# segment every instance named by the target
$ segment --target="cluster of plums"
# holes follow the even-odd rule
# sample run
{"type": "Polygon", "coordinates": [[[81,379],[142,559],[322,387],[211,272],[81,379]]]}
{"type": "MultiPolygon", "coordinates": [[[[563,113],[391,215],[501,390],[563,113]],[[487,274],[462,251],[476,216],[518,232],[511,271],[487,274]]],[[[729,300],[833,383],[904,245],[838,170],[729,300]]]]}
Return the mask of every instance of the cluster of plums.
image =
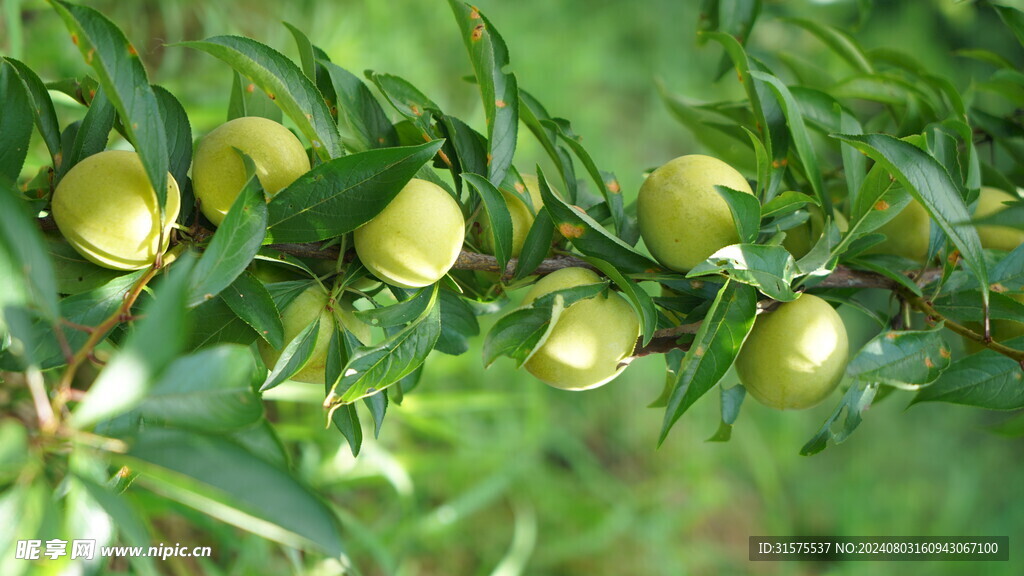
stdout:
{"type": "MultiPolygon", "coordinates": [[[[168,248],[171,228],[180,210],[179,184],[168,174],[167,200],[162,221],[155,194],[136,153],[107,150],[84,159],[66,174],[52,195],[52,214],[64,237],[82,256],[103,267],[131,271],[149,266],[168,248]]],[[[739,376],[751,395],[772,408],[793,409],[813,406],[830,394],[842,379],[848,358],[848,340],[842,320],[830,304],[811,294],[806,294],[759,316],[735,363],[739,376]]],[[[690,155],[674,159],[651,173],[640,190],[636,209],[641,235],[652,256],[668,269],[685,273],[722,247],[740,242],[730,209],[714,187],[718,185],[753,194],[747,180],[732,167],[710,156],[690,155]]],[[[353,232],[353,243],[360,261],[380,281],[406,289],[427,286],[439,281],[455,263],[465,240],[466,223],[459,205],[447,191],[430,181],[412,179],[379,215],[353,232]]],[[[561,313],[545,341],[524,365],[531,374],[554,387],[573,390],[593,388],[616,378],[633,352],[641,327],[631,304],[610,289],[597,297],[577,301],[561,313]]],[[[209,133],[197,146],[192,171],[194,191],[204,217],[214,225],[220,225],[247,179],[238,149],[253,159],[261,185],[271,197],[311,169],[306,149],[294,134],[277,122],[255,116],[231,120],[209,133]]],[[[317,319],[320,323],[319,335],[330,334],[338,321],[365,344],[371,343],[371,328],[356,318],[351,301],[333,301],[321,284],[315,284],[281,310],[286,343],[317,319]]],[[[874,250],[925,261],[930,223],[926,210],[914,201],[880,231],[888,238],[874,250]]],[[[532,208],[512,191],[502,190],[513,224],[512,256],[518,256],[542,202],[536,178],[527,176],[523,178],[532,208]]],[[[525,297],[524,306],[554,291],[601,281],[596,273],[587,268],[566,268],[540,278],[525,297]]],[[[807,252],[823,231],[823,215],[812,207],[808,223],[789,231],[785,245],[797,258],[807,252]]],[[[985,247],[1009,250],[1024,242],[1024,231],[984,225],[978,229],[985,247]]],[[[308,362],[293,379],[322,384],[329,338],[321,336],[308,362]]],[[[993,188],[983,188],[976,214],[982,216],[998,210],[1011,195],[993,188]]],[[[281,353],[262,341],[258,349],[271,368],[281,353]]],[[[485,221],[478,239],[482,250],[493,249],[485,221]]],[[[835,219],[842,230],[846,224],[837,210],[835,219]]]]}

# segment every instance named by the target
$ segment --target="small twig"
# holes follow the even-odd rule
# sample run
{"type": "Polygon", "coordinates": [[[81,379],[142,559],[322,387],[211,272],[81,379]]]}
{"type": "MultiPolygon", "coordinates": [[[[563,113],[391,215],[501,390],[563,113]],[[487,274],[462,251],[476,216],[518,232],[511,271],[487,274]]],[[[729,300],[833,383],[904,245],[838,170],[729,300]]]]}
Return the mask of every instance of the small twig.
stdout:
{"type": "Polygon", "coordinates": [[[1006,346],[972,330],[944,316],[939,312],[926,300],[900,287],[896,289],[904,299],[914,308],[923,313],[933,322],[944,322],[945,327],[956,333],[1018,362],[1024,370],[1024,350],[1019,350],[1006,346]]]}

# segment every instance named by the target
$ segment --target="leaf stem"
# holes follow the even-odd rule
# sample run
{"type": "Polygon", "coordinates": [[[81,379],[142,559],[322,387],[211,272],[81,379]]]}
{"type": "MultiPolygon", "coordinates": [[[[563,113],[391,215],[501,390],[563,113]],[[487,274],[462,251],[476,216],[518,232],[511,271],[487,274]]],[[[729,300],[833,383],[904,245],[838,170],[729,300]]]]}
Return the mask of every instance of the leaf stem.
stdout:
{"type": "Polygon", "coordinates": [[[1024,350],[1019,350],[1006,346],[968,328],[945,317],[932,306],[930,302],[900,287],[895,288],[899,293],[912,307],[925,314],[929,321],[936,322],[942,321],[947,328],[964,337],[972,340],[992,350],[1010,358],[1021,364],[1024,370],[1024,350]]]}

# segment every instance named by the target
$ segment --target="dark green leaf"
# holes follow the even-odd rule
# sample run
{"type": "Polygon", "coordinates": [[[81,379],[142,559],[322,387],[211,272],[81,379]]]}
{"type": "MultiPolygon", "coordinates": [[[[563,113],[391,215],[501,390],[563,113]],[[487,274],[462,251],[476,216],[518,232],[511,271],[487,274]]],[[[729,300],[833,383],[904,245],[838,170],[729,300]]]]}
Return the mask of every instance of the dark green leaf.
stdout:
{"type": "Polygon", "coordinates": [[[797,271],[796,262],[786,249],[777,245],[737,244],[720,249],[705,261],[695,267],[687,274],[687,278],[715,274],[720,274],[742,283],[754,286],[771,298],[782,301],[791,301],[797,298],[791,287],[797,271]]]}
{"type": "Polygon", "coordinates": [[[1014,290],[1020,290],[1024,285],[1024,243],[1016,248],[1003,258],[993,267],[990,282],[1001,284],[1005,289],[1014,290]]]}
{"type": "MultiPolygon", "coordinates": [[[[858,195],[863,182],[867,161],[866,157],[849,144],[842,141],[840,145],[843,162],[842,166],[847,185],[849,206],[856,206],[858,202],[858,195]]],[[[863,129],[859,121],[851,114],[844,109],[839,109],[841,133],[858,135],[863,134],[863,129]]]]}
{"type": "Polygon", "coordinates": [[[206,52],[224,61],[241,74],[249,78],[272,99],[277,103],[310,142],[316,155],[325,161],[344,155],[338,129],[323,98],[312,81],[287,57],[267,46],[249,38],[234,36],[215,36],[202,41],[183,42],[179,44],[206,52]]]}
{"type": "Polygon", "coordinates": [[[958,249],[967,267],[972,270],[982,287],[983,301],[988,301],[988,275],[981,244],[976,229],[969,224],[969,214],[956,186],[945,170],[935,159],[913,144],[882,134],[872,134],[863,136],[851,135],[837,136],[874,159],[900,181],[903,185],[926,209],[931,217],[958,249]]]}
{"type": "Polygon", "coordinates": [[[520,116],[522,121],[530,130],[545,150],[557,168],[565,186],[566,199],[570,202],[575,202],[577,197],[577,184],[574,167],[571,156],[557,141],[557,136],[550,126],[545,125],[543,121],[552,119],[540,102],[524,90],[520,90],[519,98],[520,104],[520,116]]]}
{"type": "Polygon", "coordinates": [[[489,225],[493,249],[500,271],[505,269],[511,256],[513,239],[512,220],[508,206],[502,193],[489,181],[480,175],[464,172],[462,176],[477,192],[481,198],[489,225]]]}
{"type": "Polygon", "coordinates": [[[278,349],[284,346],[284,336],[282,322],[279,311],[266,287],[254,276],[248,272],[244,272],[219,294],[222,301],[243,321],[248,325],[273,348],[278,349]]]}
{"type": "Polygon", "coordinates": [[[17,182],[27,155],[33,129],[34,115],[28,90],[13,65],[5,59],[0,59],[0,100],[3,104],[0,108],[0,184],[13,184],[17,182]]]}
{"type": "Polygon", "coordinates": [[[353,353],[340,378],[332,387],[324,405],[336,406],[351,403],[380,391],[400,380],[421,365],[434,346],[441,332],[440,308],[437,304],[438,285],[435,283],[430,304],[422,315],[406,328],[375,346],[359,348],[353,353]]]}
{"type": "Polygon", "coordinates": [[[273,369],[267,376],[260,388],[260,392],[264,392],[279,385],[303,368],[309,359],[312,353],[318,338],[320,324],[319,317],[300,331],[286,346],[277,360],[273,369]]]}
{"type": "Polygon", "coordinates": [[[538,166],[538,177],[541,193],[545,207],[551,216],[561,234],[568,239],[578,250],[584,254],[600,258],[610,263],[624,273],[642,273],[658,271],[661,267],[615,236],[607,232],[601,225],[581,211],[567,203],[551,191],[542,172],[538,166]]]}
{"type": "Polygon", "coordinates": [[[223,432],[244,427],[258,421],[264,412],[259,398],[254,392],[254,385],[262,381],[251,350],[233,343],[210,348],[176,359],[154,385],[137,409],[147,423],[191,429],[206,432],[223,432]]]}
{"type": "Polygon", "coordinates": [[[400,326],[416,320],[423,315],[434,300],[434,288],[430,286],[418,290],[411,297],[396,304],[369,310],[357,311],[353,314],[361,321],[372,326],[384,328],[390,328],[400,326]]]}
{"type": "Polygon", "coordinates": [[[169,156],[169,171],[181,189],[185,188],[188,173],[191,162],[193,145],[191,128],[187,114],[178,100],[167,90],[159,86],[153,86],[154,94],[155,93],[165,127],[165,132],[167,139],[167,148],[169,156]]]}
{"type": "Polygon", "coordinates": [[[189,280],[196,260],[187,252],[171,266],[168,274],[155,292],[157,296],[148,302],[143,311],[144,315],[129,334],[120,350],[104,368],[72,414],[72,423],[78,427],[86,427],[134,408],[143,400],[154,382],[185,345],[187,327],[185,314],[189,280]]]}
{"type": "Polygon", "coordinates": [[[657,310],[650,295],[630,279],[625,276],[610,264],[597,258],[585,258],[585,260],[599,270],[610,279],[621,289],[624,295],[633,308],[640,322],[642,345],[646,346],[652,338],[657,327],[657,310]]]}
{"type": "MultiPolygon", "coordinates": [[[[1018,362],[991,350],[984,350],[959,360],[943,373],[934,384],[919,391],[911,403],[938,401],[979,407],[994,410],[1011,410],[1024,408],[1024,371],[1018,362]]],[[[1003,343],[1011,348],[1024,349],[1024,336],[1003,343]]]]}
{"type": "Polygon", "coordinates": [[[334,159],[318,166],[275,195],[269,204],[268,242],[316,242],[345,234],[366,223],[383,210],[420,168],[430,160],[444,142],[434,141],[419,146],[373,150],[334,159]]]}
{"type": "Polygon", "coordinates": [[[63,151],[61,167],[57,172],[55,180],[59,181],[72,168],[85,158],[105,150],[116,116],[116,112],[112,104],[106,96],[106,91],[99,89],[90,103],[88,111],[78,127],[72,147],[63,151]]]}
{"type": "Polygon", "coordinates": [[[441,333],[435,346],[437,351],[451,355],[461,355],[469,349],[470,339],[480,334],[480,328],[472,307],[456,294],[446,290],[440,292],[441,320],[441,333]]]}
{"type": "Polygon", "coordinates": [[[720,387],[721,407],[721,421],[718,429],[714,435],[707,440],[710,442],[728,442],[731,438],[732,427],[738,417],[741,406],[746,394],[746,389],[741,385],[736,385],[729,388],[724,387],[720,387]]]}
{"type": "Polygon", "coordinates": [[[331,412],[331,420],[337,428],[347,440],[353,457],[358,456],[363,438],[361,425],[359,419],[356,408],[356,404],[343,404],[331,412]]]}
{"type": "Polygon", "coordinates": [[[624,238],[624,230],[627,224],[623,206],[621,190],[616,187],[610,188],[605,182],[602,174],[588,152],[582,145],[580,137],[575,134],[567,121],[559,119],[550,121],[541,121],[545,126],[549,128],[561,138],[581,161],[596,186],[609,209],[614,229],[620,238],[624,238]]]}
{"type": "Polygon", "coordinates": [[[801,449],[800,454],[806,456],[817,454],[826,448],[830,439],[836,444],[845,441],[859,425],[865,412],[870,406],[878,390],[878,383],[862,384],[858,382],[853,382],[838,405],[815,436],[806,443],[801,449]],[[845,413],[842,425],[837,431],[833,431],[833,427],[845,413]]]}
{"type": "Polygon", "coordinates": [[[24,84],[29,95],[36,125],[38,130],[44,141],[56,167],[58,155],[60,151],[60,129],[54,106],[45,86],[35,72],[23,63],[10,57],[5,57],[6,62],[14,67],[24,84]]]}
{"type": "Polygon", "coordinates": [[[552,242],[554,237],[554,224],[549,213],[546,208],[540,208],[528,233],[516,265],[514,279],[520,280],[532,274],[548,255],[551,251],[552,242]]]}
{"type": "Polygon", "coordinates": [[[674,424],[698,399],[719,382],[732,365],[753,324],[756,313],[757,292],[749,286],[733,282],[727,282],[718,293],[710,310],[704,319],[680,366],[666,410],[658,443],[663,443],[674,424]]]}
{"type": "Polygon", "coordinates": [[[227,304],[223,298],[229,291],[223,291],[220,296],[186,312],[191,326],[185,350],[194,350],[221,343],[236,343],[248,345],[255,341],[258,337],[251,327],[244,322],[232,308],[227,304]]]}
{"type": "Polygon", "coordinates": [[[329,61],[321,60],[317,63],[327,72],[336,96],[339,121],[344,125],[359,144],[357,151],[398,146],[398,136],[396,130],[367,86],[356,76],[329,61]]]}
{"type": "Polygon", "coordinates": [[[449,115],[444,115],[441,119],[441,124],[448,142],[447,147],[457,165],[458,174],[452,171],[457,181],[461,178],[461,173],[473,173],[482,175],[488,173],[487,141],[485,137],[459,119],[449,115]]]}
{"type": "Polygon", "coordinates": [[[509,64],[508,50],[501,36],[491,23],[474,7],[455,0],[449,0],[470,58],[480,90],[488,128],[489,164],[488,178],[493,185],[500,186],[512,162],[516,147],[519,109],[517,82],[515,76],[506,70],[509,64]]]}
{"type": "Polygon", "coordinates": [[[380,392],[364,398],[364,402],[369,410],[374,421],[374,438],[378,437],[381,429],[388,405],[388,390],[382,390],[380,392]]]}
{"type": "Polygon", "coordinates": [[[300,30],[288,22],[283,22],[283,25],[288,29],[296,43],[299,52],[303,73],[312,81],[316,81],[316,63],[315,59],[314,48],[307,36],[300,30]]]}
{"type": "Polygon", "coordinates": [[[419,141],[433,139],[433,132],[430,123],[432,113],[440,113],[440,107],[409,82],[402,78],[395,75],[366,71],[369,78],[398,112],[412,123],[418,130],[423,137],[415,139],[419,141]]]}
{"type": "Polygon", "coordinates": [[[845,60],[853,69],[869,74],[875,72],[873,67],[861,48],[851,36],[840,30],[813,20],[796,18],[787,18],[786,21],[802,28],[813,34],[834,52],[845,60]]]}
{"type": "Polygon", "coordinates": [[[72,295],[96,289],[124,272],[101,267],[86,259],[66,242],[62,236],[47,234],[45,238],[49,258],[53,264],[58,293],[65,295],[72,295]]]}
{"type": "Polygon", "coordinates": [[[751,194],[734,190],[725,186],[715,186],[715,189],[726,202],[732,214],[741,242],[746,243],[752,243],[756,241],[760,229],[761,213],[761,207],[757,197],[751,194]]]}
{"type": "Polygon", "coordinates": [[[343,553],[338,523],[332,511],[313,494],[285,471],[252,454],[244,448],[227,439],[175,430],[154,429],[143,432],[126,455],[129,466],[141,472],[137,482],[160,494],[180,502],[228,523],[289,546],[306,547],[311,543],[330,556],[338,557],[343,553]]]}
{"type": "Polygon", "coordinates": [[[850,361],[846,370],[846,376],[865,382],[880,383],[907,389],[914,389],[932,383],[950,364],[950,350],[943,340],[941,332],[942,326],[927,330],[901,331],[885,331],[868,342],[850,361]]]}
{"type": "Polygon", "coordinates": [[[48,0],[64,21],[83,57],[95,72],[101,86],[122,120],[127,137],[139,155],[156,195],[162,214],[166,203],[168,167],[167,140],[158,102],[137,52],[119,28],[94,9],[57,0],[48,0]]]}
{"type": "Polygon", "coordinates": [[[902,257],[885,254],[862,254],[847,262],[853,268],[873,272],[889,278],[910,292],[918,296],[923,296],[920,287],[907,276],[906,272],[919,268],[919,264],[902,257]]]}
{"type": "Polygon", "coordinates": [[[232,283],[249,265],[259,250],[267,229],[268,208],[251,159],[244,157],[247,166],[251,167],[249,180],[238,195],[196,266],[189,294],[189,306],[193,307],[211,299],[232,283]]]}
{"type": "Polygon", "coordinates": [[[804,207],[809,204],[816,205],[816,200],[812,197],[802,193],[794,191],[787,191],[778,195],[761,207],[761,217],[764,221],[769,218],[782,216],[793,212],[804,207]]]}
{"type": "MultiPolygon", "coordinates": [[[[956,322],[974,322],[981,324],[983,317],[983,309],[980,292],[974,290],[969,291],[959,291],[941,295],[933,300],[933,305],[940,314],[956,322]]],[[[1024,319],[1024,304],[1009,296],[996,292],[990,293],[989,314],[992,319],[1019,321],[1024,319]]]]}
{"type": "Polygon", "coordinates": [[[1011,30],[1021,45],[1024,45],[1024,13],[1014,7],[995,4],[990,4],[997,13],[1006,26],[1011,30]]]}
{"type": "Polygon", "coordinates": [[[228,107],[227,120],[232,120],[237,118],[251,116],[267,118],[280,123],[283,116],[281,108],[276,105],[274,100],[270,99],[266,92],[256,89],[256,85],[240,74],[237,70],[233,70],[233,78],[232,89],[228,107]]]}

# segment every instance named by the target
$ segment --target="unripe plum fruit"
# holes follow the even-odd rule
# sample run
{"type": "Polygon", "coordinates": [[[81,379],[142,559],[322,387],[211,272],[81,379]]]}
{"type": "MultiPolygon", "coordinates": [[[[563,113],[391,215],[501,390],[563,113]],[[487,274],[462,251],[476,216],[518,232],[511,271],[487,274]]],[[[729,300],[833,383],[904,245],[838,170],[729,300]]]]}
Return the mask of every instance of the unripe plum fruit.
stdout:
{"type": "MultiPolygon", "coordinates": [[[[547,339],[525,364],[526,370],[542,381],[554,387],[567,390],[583,390],[597,387],[611,381],[625,369],[619,364],[631,355],[640,332],[639,320],[631,305],[617,293],[610,291],[606,294],[575,302],[561,313],[547,339]]],[[[599,275],[586,268],[572,267],[562,269],[548,275],[535,284],[524,299],[524,304],[529,304],[538,298],[554,291],[599,282],[599,275]]]]}
{"type": "Polygon", "coordinates": [[[740,379],[750,394],[764,405],[778,409],[804,409],[818,404],[834,391],[841,381],[847,365],[849,352],[848,336],[842,318],[827,302],[816,296],[804,293],[795,301],[781,304],[775,311],[759,315],[734,364],[740,379]]]}
{"type": "Polygon", "coordinates": [[[873,232],[886,235],[886,239],[866,250],[864,254],[889,254],[904,257],[919,263],[926,261],[930,237],[930,217],[923,205],[914,199],[901,210],[893,219],[873,232]]]}
{"type": "MultiPolygon", "coordinates": [[[[978,225],[977,231],[984,248],[1012,251],[1024,242],[1024,230],[1007,226],[991,225],[978,225]]],[[[1017,198],[1001,189],[990,187],[982,187],[974,217],[981,218],[989,216],[1007,208],[1003,203],[1017,198]]]]}
{"type": "Polygon", "coordinates": [[[405,288],[416,288],[430,285],[441,279],[454,264],[462,248],[465,231],[465,221],[459,205],[444,188],[428,181],[413,178],[376,217],[353,232],[353,240],[356,251],[363,265],[378,278],[386,283],[405,288]]]}
{"type": "Polygon", "coordinates": [[[640,188],[637,204],[637,213],[640,232],[647,247],[656,260],[672,270],[684,272],[691,269],[725,246],[738,243],[740,239],[728,204],[714,187],[718,185],[753,194],[749,184],[741,174],[723,161],[705,155],[688,155],[674,159],[652,172],[640,188]]]}
{"type": "Polygon", "coordinates": [[[252,159],[256,167],[256,176],[267,194],[272,195],[294,182],[297,178],[310,170],[310,164],[304,146],[294,134],[282,125],[272,120],[260,117],[241,117],[229,121],[219,126],[204,137],[198,146],[194,159],[192,173],[195,195],[199,200],[202,213],[213,224],[219,226],[247,180],[244,162],[235,149],[241,150],[252,159]]]}
{"type": "MultiPolygon", "coordinates": [[[[521,175],[532,204],[532,210],[513,192],[502,189],[502,194],[511,216],[513,236],[511,257],[518,258],[520,255],[528,234],[534,222],[536,212],[544,206],[540,191],[537,177],[533,175],[521,175]]],[[[485,217],[481,222],[481,228],[480,241],[481,249],[490,254],[494,253],[494,246],[489,223],[485,217]]]]}
{"type": "MultiPolygon", "coordinates": [[[[313,284],[282,309],[281,313],[285,346],[315,320],[319,322],[317,337],[313,350],[305,365],[289,379],[303,382],[323,384],[325,379],[326,360],[331,338],[336,325],[336,320],[340,320],[342,326],[354,334],[359,341],[365,344],[370,343],[372,335],[371,327],[355,317],[353,304],[345,300],[337,301],[331,306],[329,294],[325,288],[319,284],[313,284]]],[[[267,367],[272,370],[276,364],[283,350],[274,349],[265,340],[259,339],[258,349],[267,367]]]]}
{"type": "Polygon", "coordinates": [[[57,186],[52,196],[52,213],[57,226],[70,245],[85,258],[102,267],[118,270],[137,270],[151,265],[158,255],[167,250],[171,230],[180,210],[180,195],[177,183],[169,173],[164,219],[161,223],[157,197],[139,157],[135,152],[111,150],[98,153],[86,158],[70,169],[57,186]]]}

